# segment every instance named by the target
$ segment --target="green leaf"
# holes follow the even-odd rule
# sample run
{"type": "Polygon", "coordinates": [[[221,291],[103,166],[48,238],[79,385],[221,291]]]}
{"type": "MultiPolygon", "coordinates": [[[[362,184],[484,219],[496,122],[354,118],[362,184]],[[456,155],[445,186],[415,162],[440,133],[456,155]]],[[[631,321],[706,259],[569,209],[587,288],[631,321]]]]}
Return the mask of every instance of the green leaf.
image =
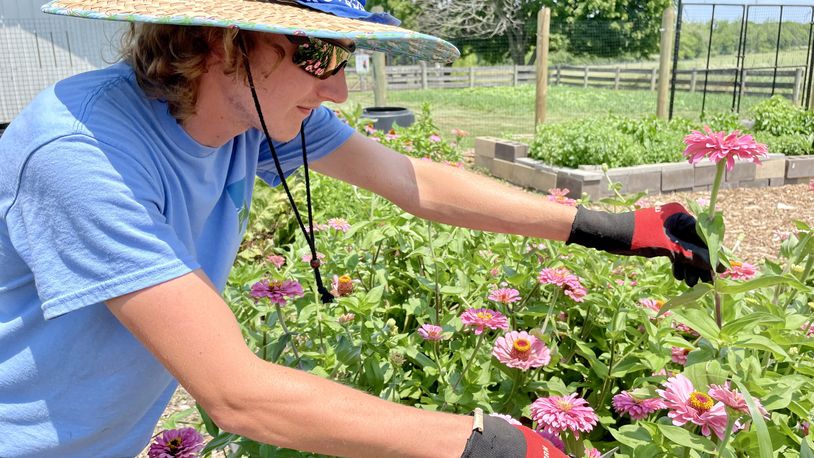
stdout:
{"type": "Polygon", "coordinates": [[[196,402],[196,407],[203,421],[205,428],[207,432],[210,436],[216,437],[220,432],[219,428],[200,404],[196,402]]]}
{"type": "Polygon", "coordinates": [[[336,354],[337,360],[346,365],[350,366],[354,366],[360,362],[361,348],[353,345],[353,344],[345,335],[340,336],[339,341],[336,347],[336,354]]]}
{"type": "Polygon", "coordinates": [[[612,436],[620,443],[634,449],[640,446],[644,446],[652,442],[653,440],[646,428],[636,425],[625,425],[616,430],[610,427],[608,429],[612,436]]]}
{"type": "Polygon", "coordinates": [[[706,283],[698,283],[693,288],[681,295],[671,299],[661,307],[657,316],[659,317],[663,315],[668,311],[674,308],[682,306],[686,304],[695,303],[712,290],[712,286],[706,283]]]}
{"type": "Polygon", "coordinates": [[[238,435],[226,432],[222,432],[207,443],[205,447],[201,451],[201,456],[214,450],[222,448],[228,445],[238,439],[240,437],[238,435]]]}
{"type": "Polygon", "coordinates": [[[280,357],[286,346],[289,342],[291,338],[291,334],[282,334],[278,339],[278,340],[269,346],[270,350],[269,359],[270,362],[277,363],[280,357]]]}
{"type": "Polygon", "coordinates": [[[364,367],[364,378],[371,389],[376,394],[380,393],[384,385],[385,367],[377,361],[375,356],[370,356],[365,360],[364,367]]]}
{"type": "Polygon", "coordinates": [[[750,348],[760,350],[767,350],[771,352],[780,359],[788,359],[789,357],[787,353],[781,347],[771,340],[763,336],[757,335],[752,335],[739,340],[732,345],[738,347],[750,348]]]}
{"type": "Polygon", "coordinates": [[[799,290],[807,288],[801,282],[792,276],[788,275],[767,275],[745,282],[730,282],[726,283],[722,282],[716,284],[716,290],[723,294],[737,294],[750,291],[757,289],[783,284],[787,284],[793,286],[799,290]]]}
{"type": "Polygon", "coordinates": [[[812,446],[808,443],[812,441],[807,436],[801,441],[800,458],[814,458],[814,452],[812,452],[812,446]]]}
{"type": "Polygon", "coordinates": [[[601,380],[608,376],[608,367],[597,358],[592,348],[582,341],[577,341],[576,344],[578,348],[578,353],[588,360],[592,369],[601,380]]]}
{"type": "Polygon", "coordinates": [[[719,330],[715,322],[706,310],[686,308],[681,310],[675,310],[674,313],[679,317],[681,322],[698,332],[699,334],[717,347],[719,336],[719,330]]]}
{"type": "Polygon", "coordinates": [[[785,320],[769,313],[761,312],[755,312],[729,322],[722,327],[721,332],[730,336],[734,336],[743,329],[747,328],[751,329],[758,325],[784,324],[785,320]]]}
{"type": "Polygon", "coordinates": [[[752,428],[757,431],[758,441],[760,453],[760,458],[773,458],[773,448],[771,439],[765,422],[749,392],[741,381],[736,379],[734,382],[738,387],[746,402],[752,418],[752,428]]]}
{"type": "MultiPolygon", "coordinates": [[[[697,228],[700,233],[701,237],[705,240],[709,250],[710,262],[710,266],[717,266],[719,262],[719,254],[722,241],[724,237],[724,224],[722,212],[715,212],[714,216],[711,220],[706,212],[699,215],[697,228]]],[[[724,165],[719,163],[718,167],[719,169],[724,165]]]]}
{"type": "Polygon", "coordinates": [[[716,450],[715,444],[708,439],[694,435],[685,429],[677,426],[658,423],[658,428],[664,436],[674,443],[681,446],[708,453],[713,454],[716,450]]]}
{"type": "Polygon", "coordinates": [[[367,304],[374,305],[378,304],[381,300],[385,286],[381,285],[371,289],[365,296],[365,301],[367,304]]]}

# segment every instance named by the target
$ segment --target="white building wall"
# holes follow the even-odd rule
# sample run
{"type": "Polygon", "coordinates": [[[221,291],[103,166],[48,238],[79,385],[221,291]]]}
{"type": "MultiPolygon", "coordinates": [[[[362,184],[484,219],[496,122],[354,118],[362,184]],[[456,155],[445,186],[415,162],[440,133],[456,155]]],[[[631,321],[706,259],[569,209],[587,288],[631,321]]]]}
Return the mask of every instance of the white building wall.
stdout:
{"type": "Polygon", "coordinates": [[[116,51],[121,32],[126,27],[122,22],[103,21],[48,15],[39,11],[44,0],[0,0],[0,125],[9,122],[43,89],[66,77],[82,72],[103,67],[116,60],[116,51]]]}

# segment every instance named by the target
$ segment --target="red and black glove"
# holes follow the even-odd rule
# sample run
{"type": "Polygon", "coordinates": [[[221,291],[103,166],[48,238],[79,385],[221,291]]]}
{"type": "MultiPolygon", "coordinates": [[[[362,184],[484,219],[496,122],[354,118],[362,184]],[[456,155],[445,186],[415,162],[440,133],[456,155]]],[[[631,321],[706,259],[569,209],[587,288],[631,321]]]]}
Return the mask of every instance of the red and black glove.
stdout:
{"type": "Polygon", "coordinates": [[[661,206],[622,213],[612,213],[591,210],[579,206],[567,243],[573,243],[617,254],[649,257],[666,256],[673,262],[673,274],[676,279],[685,281],[689,286],[694,286],[698,281],[711,282],[713,273],[710,264],[708,248],[696,231],[696,220],[680,203],[670,203],[661,206]]]}
{"type": "Polygon", "coordinates": [[[472,434],[468,440],[461,458],[569,458],[562,451],[534,431],[524,426],[515,426],[500,418],[488,416],[483,416],[483,431],[473,430],[472,434]]]}

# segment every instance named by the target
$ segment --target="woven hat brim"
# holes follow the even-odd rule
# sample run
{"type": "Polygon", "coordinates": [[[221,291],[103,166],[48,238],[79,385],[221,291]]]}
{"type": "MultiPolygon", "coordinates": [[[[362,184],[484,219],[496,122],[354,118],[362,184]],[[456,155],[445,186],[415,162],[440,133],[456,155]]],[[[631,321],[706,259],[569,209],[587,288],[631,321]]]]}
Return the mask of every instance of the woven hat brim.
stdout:
{"type": "Polygon", "coordinates": [[[300,7],[256,0],[52,0],[41,8],[44,13],[94,19],[194,26],[235,27],[245,30],[291,35],[300,34],[319,38],[348,39],[353,40],[358,48],[383,52],[393,55],[402,55],[433,62],[451,62],[460,56],[458,49],[450,43],[437,37],[412,31],[399,27],[347,18],[300,7]]]}

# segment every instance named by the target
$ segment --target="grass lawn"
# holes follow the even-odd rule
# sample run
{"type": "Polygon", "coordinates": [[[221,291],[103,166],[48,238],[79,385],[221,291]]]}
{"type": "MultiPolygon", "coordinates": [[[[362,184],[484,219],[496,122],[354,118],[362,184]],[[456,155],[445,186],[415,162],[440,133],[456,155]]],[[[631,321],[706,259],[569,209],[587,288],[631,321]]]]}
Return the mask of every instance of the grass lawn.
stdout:
{"type": "MultiPolygon", "coordinates": [[[[492,87],[457,89],[439,89],[396,91],[388,91],[386,105],[406,107],[419,113],[422,103],[430,103],[432,116],[444,137],[452,139],[451,129],[456,128],[468,131],[471,135],[464,144],[471,147],[474,136],[500,136],[531,135],[534,129],[535,89],[533,85],[522,85],[515,87],[492,87]]],[[[547,122],[554,122],[613,114],[631,116],[644,116],[656,114],[656,92],[643,90],[618,90],[595,88],[585,88],[559,85],[549,87],[547,122]]],[[[676,92],[674,115],[697,119],[700,114],[702,94],[696,93],[676,92]]],[[[731,106],[732,94],[707,94],[706,112],[728,111],[731,106]]],[[[358,104],[364,107],[373,105],[373,93],[369,92],[351,92],[346,106],[358,104]]],[[[763,99],[759,97],[744,97],[741,102],[741,112],[763,99]]]]}

